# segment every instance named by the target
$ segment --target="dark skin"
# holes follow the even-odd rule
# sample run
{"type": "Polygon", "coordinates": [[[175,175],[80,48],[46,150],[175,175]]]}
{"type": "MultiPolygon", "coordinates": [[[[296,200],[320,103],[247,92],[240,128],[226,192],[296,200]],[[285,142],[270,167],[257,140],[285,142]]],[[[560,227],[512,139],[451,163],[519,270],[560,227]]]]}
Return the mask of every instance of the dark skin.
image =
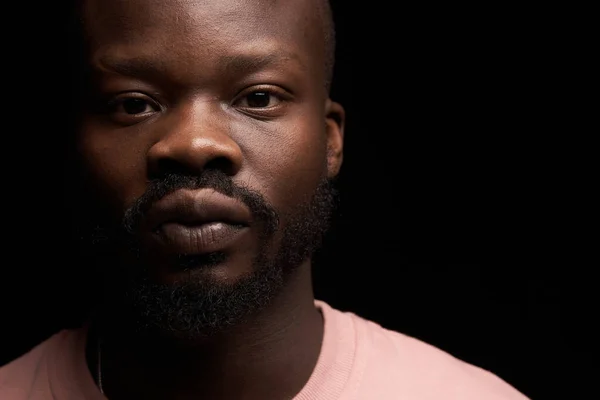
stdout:
{"type": "MultiPolygon", "coordinates": [[[[274,1],[106,0],[86,0],[82,11],[89,53],[93,97],[112,100],[113,108],[107,113],[85,112],[81,125],[78,146],[91,180],[112,219],[119,220],[127,208],[145,192],[149,180],[170,169],[198,175],[208,168],[219,168],[237,183],[262,194],[282,217],[278,226],[283,229],[300,201],[313,193],[323,177],[332,178],[338,174],[342,161],[344,109],[329,99],[324,83],[326,79],[324,45],[313,0],[274,1]]],[[[152,352],[148,352],[148,343],[138,343],[134,334],[119,331],[119,327],[108,328],[102,355],[104,391],[110,399],[289,399],[298,393],[308,380],[318,359],[324,326],[320,313],[315,309],[309,259],[300,266],[287,274],[284,285],[267,307],[227,330],[180,343],[155,343],[152,352]]],[[[167,283],[193,278],[218,283],[236,281],[251,272],[258,245],[258,232],[250,232],[222,264],[188,275],[165,268],[158,260],[148,268],[156,282],[167,283]]],[[[276,233],[267,250],[275,255],[282,237],[276,233]]],[[[95,374],[95,352],[88,353],[89,369],[95,374]]]]}

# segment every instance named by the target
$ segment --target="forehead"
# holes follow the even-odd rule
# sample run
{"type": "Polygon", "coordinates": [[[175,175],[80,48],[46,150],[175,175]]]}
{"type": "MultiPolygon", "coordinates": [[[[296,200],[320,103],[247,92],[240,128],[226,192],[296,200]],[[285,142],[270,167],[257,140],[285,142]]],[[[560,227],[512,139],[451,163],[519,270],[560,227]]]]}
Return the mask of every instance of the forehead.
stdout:
{"type": "Polygon", "coordinates": [[[234,57],[239,53],[279,53],[300,62],[311,69],[316,65],[322,65],[324,57],[322,32],[318,15],[311,0],[83,0],[82,13],[86,36],[95,57],[145,56],[168,61],[176,59],[179,64],[189,63],[191,69],[199,58],[205,61],[217,58],[234,57]]]}

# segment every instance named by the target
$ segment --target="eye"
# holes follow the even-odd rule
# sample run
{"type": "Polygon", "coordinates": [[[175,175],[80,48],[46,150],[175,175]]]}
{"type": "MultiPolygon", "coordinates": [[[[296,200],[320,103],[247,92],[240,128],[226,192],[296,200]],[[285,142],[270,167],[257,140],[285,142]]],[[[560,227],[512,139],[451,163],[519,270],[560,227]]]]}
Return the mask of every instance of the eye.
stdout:
{"type": "Polygon", "coordinates": [[[140,114],[153,111],[152,107],[149,103],[142,99],[136,98],[129,98],[122,101],[121,104],[124,112],[131,115],[140,114]]]}
{"type": "Polygon", "coordinates": [[[149,114],[158,111],[158,107],[157,107],[149,101],[145,99],[138,97],[121,97],[110,102],[110,111],[116,114],[125,114],[131,116],[138,116],[142,114],[149,114]]]}
{"type": "Polygon", "coordinates": [[[152,98],[140,92],[129,92],[118,95],[107,101],[101,102],[101,107],[100,111],[109,119],[118,124],[125,126],[133,125],[148,119],[161,111],[159,104],[152,98]]]}
{"type": "Polygon", "coordinates": [[[282,100],[278,94],[273,92],[269,90],[255,90],[241,97],[237,103],[238,106],[242,108],[260,109],[263,108],[272,108],[278,106],[282,100]]]}

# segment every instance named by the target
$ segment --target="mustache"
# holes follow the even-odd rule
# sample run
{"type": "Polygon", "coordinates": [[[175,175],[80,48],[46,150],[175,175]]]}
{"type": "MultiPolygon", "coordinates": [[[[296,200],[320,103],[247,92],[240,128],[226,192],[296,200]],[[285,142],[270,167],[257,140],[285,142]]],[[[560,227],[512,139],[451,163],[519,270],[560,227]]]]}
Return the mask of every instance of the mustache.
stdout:
{"type": "Polygon", "coordinates": [[[154,203],[177,190],[186,189],[190,190],[211,189],[244,203],[249,209],[254,220],[263,225],[264,234],[268,236],[276,230],[279,224],[279,216],[275,209],[261,193],[244,186],[235,183],[229,175],[219,170],[207,170],[200,175],[190,175],[174,173],[167,174],[156,179],[149,181],[148,187],[144,194],[137,199],[125,212],[122,221],[122,226],[128,234],[134,234],[138,229],[144,217],[154,203]]]}

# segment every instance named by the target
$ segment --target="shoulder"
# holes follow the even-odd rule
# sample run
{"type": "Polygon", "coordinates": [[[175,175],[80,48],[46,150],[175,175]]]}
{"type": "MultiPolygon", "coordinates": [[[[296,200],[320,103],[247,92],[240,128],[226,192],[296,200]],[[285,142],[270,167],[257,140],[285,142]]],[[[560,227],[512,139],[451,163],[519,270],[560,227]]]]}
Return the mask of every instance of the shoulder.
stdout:
{"type": "Polygon", "coordinates": [[[357,388],[357,398],[395,399],[404,397],[417,399],[478,400],[526,400],[526,397],[502,379],[490,372],[460,360],[446,352],[422,341],[404,334],[386,329],[374,322],[362,318],[352,313],[332,310],[342,318],[351,319],[356,330],[357,345],[356,352],[358,362],[362,363],[360,379],[361,383],[357,388]]]}
{"type": "Polygon", "coordinates": [[[68,331],[62,331],[53,335],[49,338],[34,347],[23,355],[0,368],[0,398],[10,400],[24,399],[30,397],[32,388],[38,386],[38,382],[47,380],[47,369],[46,360],[48,353],[58,346],[68,336],[68,331]]]}

